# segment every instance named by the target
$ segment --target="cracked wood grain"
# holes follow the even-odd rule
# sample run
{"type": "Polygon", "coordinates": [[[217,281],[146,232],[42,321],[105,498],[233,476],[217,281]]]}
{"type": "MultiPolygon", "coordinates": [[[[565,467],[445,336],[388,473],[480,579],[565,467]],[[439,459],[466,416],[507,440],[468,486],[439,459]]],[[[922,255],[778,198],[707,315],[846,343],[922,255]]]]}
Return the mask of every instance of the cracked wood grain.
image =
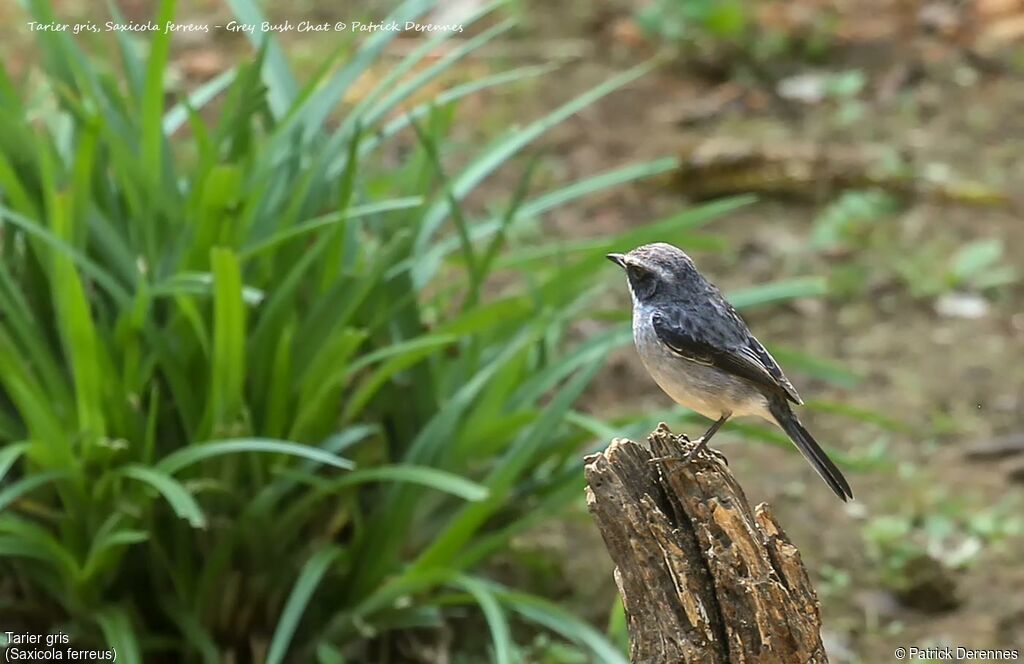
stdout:
{"type": "Polygon", "coordinates": [[[630,638],[630,660],[635,664],[660,663],[743,664],[828,662],[820,638],[821,625],[817,598],[797,551],[764,503],[752,509],[726,464],[714,453],[699,455],[687,462],[672,460],[650,463],[651,457],[678,457],[694,445],[684,436],[673,435],[663,423],[648,437],[649,449],[633,441],[615,438],[606,451],[586,459],[587,502],[616,568],[614,577],[625,607],[630,638]]]}

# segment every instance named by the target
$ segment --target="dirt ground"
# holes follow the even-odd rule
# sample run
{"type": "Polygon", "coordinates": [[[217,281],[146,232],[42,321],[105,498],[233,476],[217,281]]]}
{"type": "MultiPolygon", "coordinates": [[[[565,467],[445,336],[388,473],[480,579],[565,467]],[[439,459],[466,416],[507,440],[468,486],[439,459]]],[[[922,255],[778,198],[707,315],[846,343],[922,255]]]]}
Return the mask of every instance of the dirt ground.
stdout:
{"type": "MultiPolygon", "coordinates": [[[[814,248],[809,240],[817,217],[841,192],[828,190],[801,200],[769,196],[709,227],[727,239],[728,251],[693,255],[705,273],[726,291],[791,276],[834,275],[852,260],[877,277],[868,287],[842,297],[822,297],[750,311],[747,320],[762,342],[793,347],[838,363],[863,377],[855,387],[843,388],[788,371],[804,398],[845,404],[878,413],[906,425],[894,431],[837,413],[804,408],[803,420],[821,442],[854,461],[848,474],[858,500],[844,507],[797,456],[771,446],[743,442],[728,426],[715,438],[753,501],[769,501],[816,579],[832,662],[890,662],[896,646],[948,644],[980,648],[1024,647],[1024,548],[1020,536],[983,538],[969,564],[942,571],[941,584],[955,586],[956,607],[940,610],[913,608],[886,583],[867,533],[880,518],[899,517],[916,529],[928,529],[930,513],[940,511],[968,531],[979,514],[998,523],[1024,503],[1021,456],[992,461],[968,460],[964,451],[1003,436],[1024,436],[1024,289],[1019,282],[984,295],[984,315],[970,319],[938,312],[937,297],[913,294],[870,249],[843,257],[814,248]]],[[[1024,72],[980,66],[956,41],[926,37],[914,24],[902,32],[869,25],[868,36],[817,65],[790,65],[779,75],[860,70],[867,81],[854,106],[836,99],[779,106],[762,80],[737,83],[701,72],[680,58],[572,118],[541,140],[546,176],[555,182],[586,176],[627,163],[676,153],[695,143],[721,137],[774,144],[883,145],[900,152],[918,171],[947,166],[957,174],[1018,196],[1024,170],[1024,72]],[[741,101],[697,113],[730,85],[741,87],[741,101]]],[[[653,49],[629,24],[635,6],[616,0],[556,3],[525,0],[513,6],[523,25],[484,62],[470,60],[463,74],[564,57],[567,63],[557,72],[507,94],[496,94],[465,103],[461,115],[486,130],[530,119],[648,57],[653,49]]],[[[913,196],[883,222],[892,226],[880,236],[899,255],[935,245],[940,249],[980,238],[1001,238],[1006,262],[1024,270],[1024,227],[1019,208],[965,204],[913,196]]],[[[582,511],[524,540],[523,548],[550,553],[560,570],[555,588],[602,627],[615,594],[601,540],[582,511]]],[[[549,215],[544,231],[558,237],[596,234],[655,220],[689,205],[685,193],[664,183],[627,187],[549,215]]],[[[669,402],[642,370],[631,348],[617,352],[587,399],[588,410],[605,413],[665,408],[669,402]]],[[[183,85],[215,74],[247,47],[241,37],[220,37],[213,41],[189,38],[174,47],[183,85]]],[[[345,10],[308,2],[280,13],[342,20],[345,10]]],[[[323,38],[290,36],[297,59],[316,61],[323,38]]],[[[876,0],[858,11],[874,21],[880,12],[904,16],[906,2],[876,0]]],[[[196,1],[180,8],[184,17],[209,17],[225,11],[217,2],[196,1]]],[[[627,308],[625,287],[609,290],[604,306],[627,308]]],[[[515,173],[493,180],[491,190],[505,197],[515,173]]],[[[146,16],[146,3],[121,3],[127,15],[146,16]]],[[[0,37],[20,33],[8,26],[0,37]]]]}

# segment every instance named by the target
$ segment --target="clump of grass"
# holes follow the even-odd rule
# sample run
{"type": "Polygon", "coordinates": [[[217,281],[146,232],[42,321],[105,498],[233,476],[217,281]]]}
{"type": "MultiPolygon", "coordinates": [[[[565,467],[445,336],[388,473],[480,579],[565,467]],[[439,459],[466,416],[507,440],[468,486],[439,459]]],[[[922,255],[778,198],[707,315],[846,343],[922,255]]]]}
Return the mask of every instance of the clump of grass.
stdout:
{"type": "MultiPolygon", "coordinates": [[[[499,136],[458,173],[444,172],[444,147],[453,104],[464,95],[546,72],[531,66],[450,87],[398,117],[392,111],[463,57],[509,29],[496,21],[425,67],[423,58],[450,35],[432,35],[335,123],[329,121],[348,88],[382,52],[394,33],[376,33],[352,52],[340,48],[310,81],[299,82],[271,36],[256,35],[258,55],[166,109],[163,88],[170,35],[153,34],[144,59],[136,43],[118,32],[121,71],[88,56],[64,33],[37,33],[44,60],[39,89],[28,95],[5,75],[0,80],[0,244],[0,508],[0,603],[9,623],[41,631],[60,625],[82,644],[104,642],[130,663],[161,652],[180,658],[322,658],[364,650],[400,627],[436,623],[457,606],[477,605],[490,628],[495,660],[511,661],[510,616],[535,622],[611,661],[622,659],[597,633],[549,603],[472,576],[478,565],[516,533],[556,512],[580,490],[578,448],[592,433],[570,419],[575,402],[610,348],[628,339],[624,328],[572,345],[564,340],[569,323],[585,314],[602,244],[547,246],[549,260],[537,260],[537,247],[507,247],[508,232],[519,223],[593,192],[673,168],[672,159],[632,165],[532,197],[528,178],[493,217],[471,217],[461,203],[485,179],[551,126],[645,72],[635,68],[533,122],[499,136]],[[380,147],[412,126],[419,139],[397,168],[380,158],[380,147]],[[498,268],[525,277],[499,297],[487,297],[486,283],[498,268]]],[[[695,211],[617,241],[632,242],[669,229],[678,233],[736,205],[736,201],[695,211]]],[[[424,14],[430,2],[404,2],[391,17],[401,22],[424,14]]],[[[47,2],[28,2],[34,21],[55,20],[47,2]]],[[[240,20],[258,20],[255,4],[233,1],[240,20]]],[[[172,20],[174,2],[164,1],[157,22],[172,20]]]]}

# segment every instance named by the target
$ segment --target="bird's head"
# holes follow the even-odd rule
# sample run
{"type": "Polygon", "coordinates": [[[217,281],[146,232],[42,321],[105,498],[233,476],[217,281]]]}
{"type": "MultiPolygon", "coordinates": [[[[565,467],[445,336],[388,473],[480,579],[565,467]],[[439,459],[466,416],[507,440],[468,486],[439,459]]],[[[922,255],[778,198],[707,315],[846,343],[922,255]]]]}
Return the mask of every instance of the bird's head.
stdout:
{"type": "Polygon", "coordinates": [[[653,243],[640,246],[625,254],[615,253],[608,254],[607,258],[625,270],[629,286],[635,300],[641,303],[654,301],[661,297],[673,298],[692,289],[701,278],[689,256],[677,247],[666,243],[653,243]]]}

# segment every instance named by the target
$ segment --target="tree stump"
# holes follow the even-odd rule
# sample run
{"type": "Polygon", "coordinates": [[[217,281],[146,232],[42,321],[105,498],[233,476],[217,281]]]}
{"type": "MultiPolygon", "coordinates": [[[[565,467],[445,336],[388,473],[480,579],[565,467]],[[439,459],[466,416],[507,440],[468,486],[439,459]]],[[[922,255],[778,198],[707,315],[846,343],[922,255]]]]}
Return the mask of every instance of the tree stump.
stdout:
{"type": "Polygon", "coordinates": [[[650,450],[633,441],[615,438],[605,452],[586,458],[587,502],[616,568],[614,577],[624,604],[630,638],[630,657],[632,664],[677,663],[807,663],[828,662],[820,637],[821,624],[817,599],[797,549],[788,539],[765,503],[751,509],[739,484],[716,452],[699,453],[687,461],[674,459],[651,463],[652,457],[678,457],[694,446],[685,436],[675,436],[663,422],[648,438],[650,450]]]}

